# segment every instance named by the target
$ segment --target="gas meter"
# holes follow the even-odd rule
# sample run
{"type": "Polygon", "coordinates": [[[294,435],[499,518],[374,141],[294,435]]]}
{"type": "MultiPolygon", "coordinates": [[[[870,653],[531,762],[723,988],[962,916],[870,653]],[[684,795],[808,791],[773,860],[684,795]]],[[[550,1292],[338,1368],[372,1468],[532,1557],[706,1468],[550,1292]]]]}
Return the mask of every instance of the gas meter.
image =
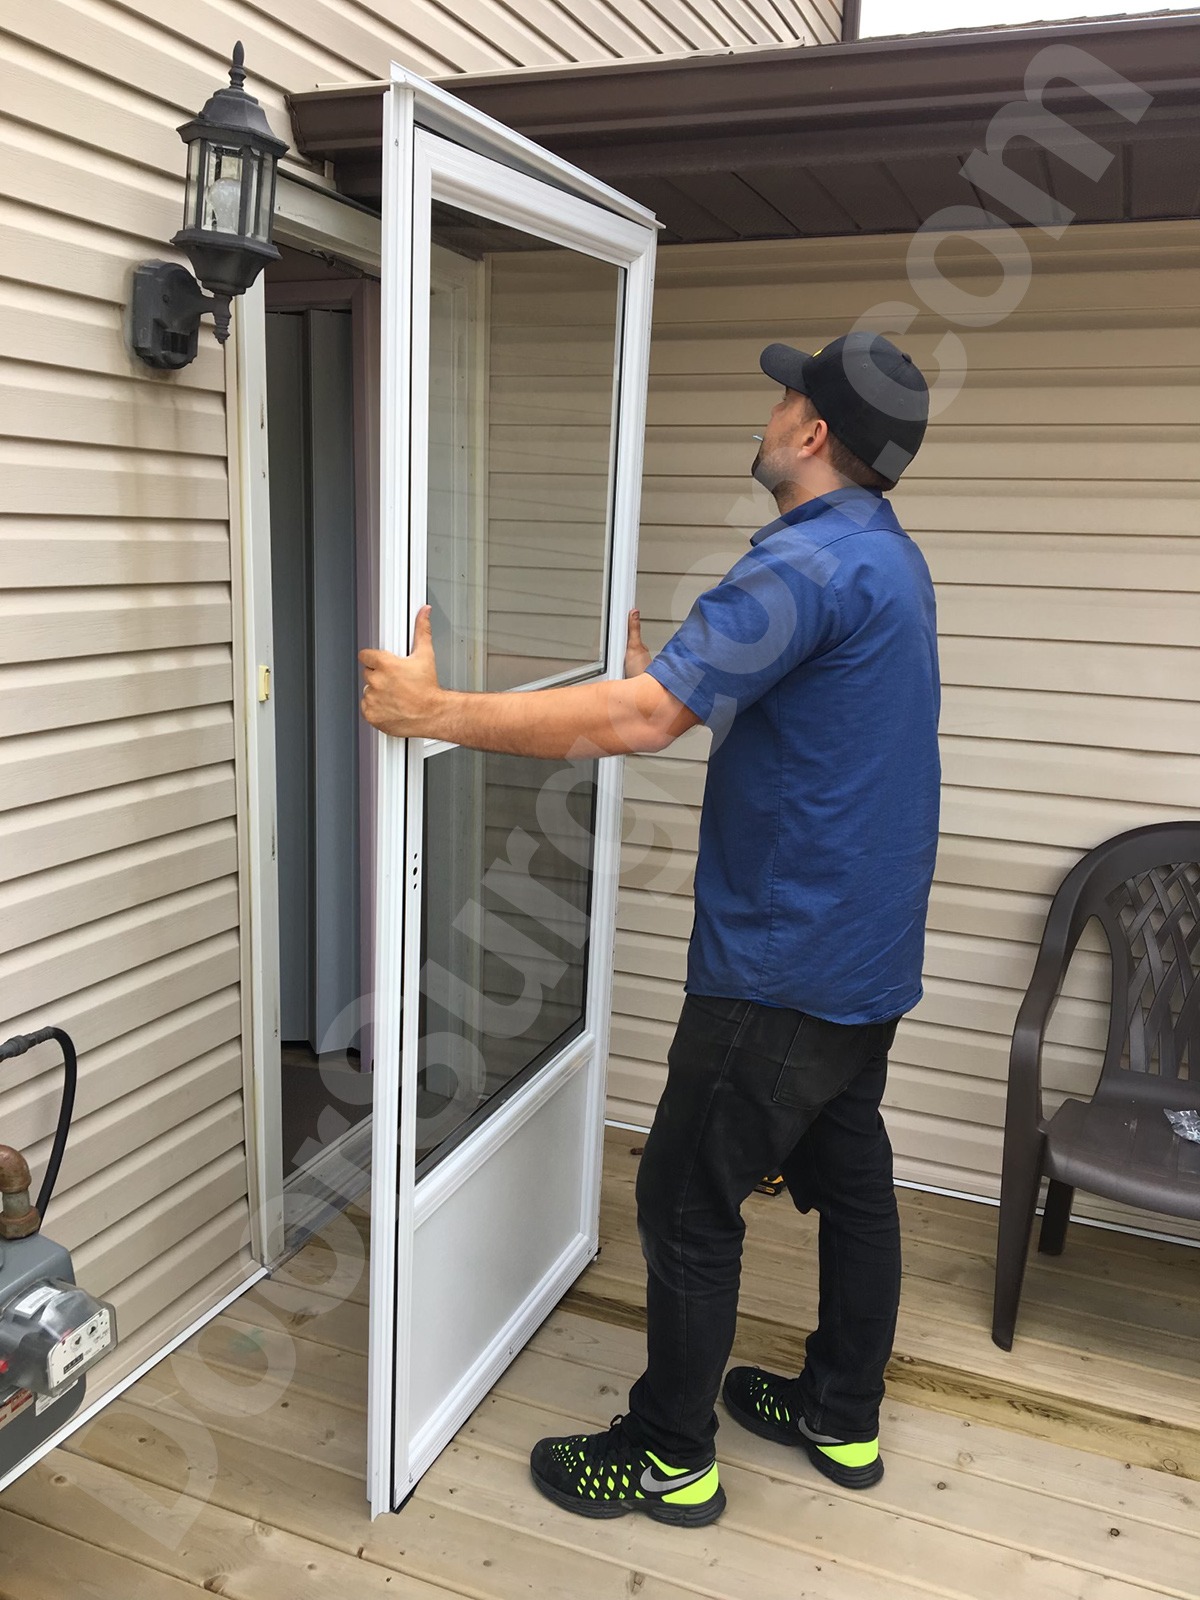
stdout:
{"type": "Polygon", "coordinates": [[[70,1037],[58,1028],[47,1028],[0,1043],[0,1061],[16,1057],[45,1041],[56,1040],[63,1051],[65,1075],[58,1123],[50,1157],[36,1204],[30,1204],[30,1170],[21,1152],[0,1144],[0,1480],[78,1411],[85,1393],[85,1375],[116,1343],[115,1309],[75,1284],[70,1252],[41,1233],[41,1223],[52,1196],[64,1152],[73,1111],[77,1074],[76,1054],[70,1037]]]}

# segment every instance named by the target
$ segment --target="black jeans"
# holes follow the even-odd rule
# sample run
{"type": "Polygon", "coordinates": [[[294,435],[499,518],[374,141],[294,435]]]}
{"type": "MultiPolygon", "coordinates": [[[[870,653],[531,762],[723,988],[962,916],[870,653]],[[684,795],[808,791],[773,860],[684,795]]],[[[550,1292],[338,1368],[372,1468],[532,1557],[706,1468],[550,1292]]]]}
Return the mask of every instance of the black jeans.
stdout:
{"type": "Polygon", "coordinates": [[[740,1206],[764,1174],[782,1171],[796,1207],[819,1212],[820,1324],[807,1340],[805,1365],[794,1392],[812,1428],[851,1442],[875,1438],[900,1293],[900,1237],[889,1141],[879,1111],[896,1022],[845,1026],[744,1000],[687,996],[670,1052],[668,1081],[645,1146],[637,1182],[638,1225],[648,1271],[647,1310],[648,1368],[630,1393],[628,1428],[673,1465],[696,1466],[711,1458],[716,1422],[714,1405],[734,1338],[744,1225],[740,1206]]]}

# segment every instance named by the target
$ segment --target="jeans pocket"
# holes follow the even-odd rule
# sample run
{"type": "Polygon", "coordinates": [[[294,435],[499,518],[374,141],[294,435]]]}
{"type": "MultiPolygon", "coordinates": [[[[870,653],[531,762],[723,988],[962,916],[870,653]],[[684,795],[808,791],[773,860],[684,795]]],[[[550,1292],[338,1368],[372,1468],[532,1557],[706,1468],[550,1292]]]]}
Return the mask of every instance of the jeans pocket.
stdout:
{"type": "Polygon", "coordinates": [[[793,1109],[810,1110],[822,1107],[844,1090],[866,1063],[880,1036],[878,1024],[838,1024],[806,1014],[802,1018],[779,1073],[773,1094],[774,1102],[793,1109]]]}
{"type": "Polygon", "coordinates": [[[693,1087],[699,1076],[708,1073],[719,1073],[739,1036],[751,1003],[747,1001],[689,995],[685,999],[667,1057],[669,1076],[683,1072],[693,1087]]]}

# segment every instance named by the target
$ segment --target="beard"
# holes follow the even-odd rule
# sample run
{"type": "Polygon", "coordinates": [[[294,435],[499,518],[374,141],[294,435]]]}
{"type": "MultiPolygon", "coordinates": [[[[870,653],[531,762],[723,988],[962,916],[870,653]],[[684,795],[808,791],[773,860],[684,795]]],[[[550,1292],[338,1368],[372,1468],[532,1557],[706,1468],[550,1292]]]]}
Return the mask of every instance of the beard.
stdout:
{"type": "Polygon", "coordinates": [[[756,454],[750,470],[751,477],[769,492],[774,494],[776,490],[786,479],[786,470],[779,457],[779,451],[765,453],[761,445],[756,454]]]}

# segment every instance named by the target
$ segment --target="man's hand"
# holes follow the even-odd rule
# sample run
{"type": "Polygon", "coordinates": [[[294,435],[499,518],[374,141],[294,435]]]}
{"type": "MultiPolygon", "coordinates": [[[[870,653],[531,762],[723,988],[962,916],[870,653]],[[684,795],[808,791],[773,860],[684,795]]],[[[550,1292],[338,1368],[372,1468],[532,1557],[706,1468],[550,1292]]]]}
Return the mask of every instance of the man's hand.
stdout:
{"type": "Polygon", "coordinates": [[[628,639],[624,664],[624,675],[626,679],[636,677],[645,671],[652,659],[652,654],[642,641],[640,630],[640,611],[635,609],[630,611],[628,619],[628,639]]]}
{"type": "Polygon", "coordinates": [[[444,693],[439,687],[431,630],[431,607],[427,604],[419,611],[415,622],[412,652],[404,658],[385,651],[365,649],[358,653],[366,681],[360,704],[364,718],[383,733],[398,737],[433,736],[433,723],[444,693]]]}

